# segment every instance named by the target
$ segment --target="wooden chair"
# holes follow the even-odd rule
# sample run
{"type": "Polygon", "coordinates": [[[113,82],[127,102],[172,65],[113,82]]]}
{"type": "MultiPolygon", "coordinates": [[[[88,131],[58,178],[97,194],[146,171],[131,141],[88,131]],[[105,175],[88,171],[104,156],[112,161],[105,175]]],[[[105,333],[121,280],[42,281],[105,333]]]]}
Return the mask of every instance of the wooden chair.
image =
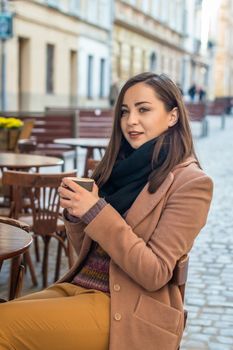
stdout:
{"type": "Polygon", "coordinates": [[[92,158],[88,158],[87,161],[87,167],[86,172],[88,177],[91,177],[93,172],[97,166],[100,162],[99,160],[96,160],[92,158]]]}
{"type": "MultiPolygon", "coordinates": [[[[172,275],[171,283],[172,283],[178,286],[180,291],[183,303],[184,303],[185,290],[185,286],[187,281],[188,272],[189,256],[186,254],[180,258],[177,263],[173,272],[173,277],[172,275]]],[[[184,310],[184,329],[185,329],[187,318],[188,313],[187,310],[184,310]]]]}
{"type": "Polygon", "coordinates": [[[28,119],[30,120],[24,120],[24,124],[18,138],[17,143],[15,148],[15,152],[18,152],[19,150],[18,145],[21,140],[29,139],[31,135],[35,122],[36,121],[28,119]]]}
{"type": "Polygon", "coordinates": [[[37,143],[35,139],[21,139],[19,140],[18,141],[18,149],[20,153],[30,153],[35,151],[37,147],[37,143]]]}
{"type": "Polygon", "coordinates": [[[12,196],[13,200],[11,209],[13,217],[21,219],[29,224],[34,236],[43,238],[44,247],[42,267],[43,281],[43,287],[47,287],[48,266],[49,244],[52,237],[58,240],[58,248],[55,272],[55,280],[57,280],[59,276],[61,257],[61,250],[64,249],[65,253],[68,257],[69,265],[71,265],[71,261],[69,259],[69,246],[65,244],[66,237],[64,224],[59,215],[60,205],[58,191],[57,191],[63,178],[69,176],[76,176],[76,171],[66,173],[50,174],[30,173],[15,171],[6,171],[3,175],[3,183],[12,186],[13,191],[12,196]],[[26,189],[30,200],[30,207],[31,215],[21,215],[21,207],[22,203],[21,198],[21,192],[26,189]]]}
{"type": "MultiPolygon", "coordinates": [[[[10,284],[9,299],[11,300],[16,298],[20,296],[23,284],[24,270],[25,268],[23,263],[21,263],[18,271],[14,271],[14,267],[12,263],[11,267],[10,280],[10,284]]],[[[6,224],[21,228],[22,229],[29,233],[30,229],[29,225],[26,224],[22,222],[11,218],[3,217],[0,216],[0,222],[6,224]]],[[[0,298],[0,302],[4,302],[7,300],[1,299],[0,298]]],[[[26,252],[24,255],[26,256],[26,252]]]]}

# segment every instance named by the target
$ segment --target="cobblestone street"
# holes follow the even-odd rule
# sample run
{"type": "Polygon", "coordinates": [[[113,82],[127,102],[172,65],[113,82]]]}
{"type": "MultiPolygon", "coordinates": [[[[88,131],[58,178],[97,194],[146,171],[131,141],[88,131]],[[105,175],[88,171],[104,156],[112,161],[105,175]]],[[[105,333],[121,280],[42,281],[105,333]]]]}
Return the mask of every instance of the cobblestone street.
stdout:
{"type": "Polygon", "coordinates": [[[196,146],[198,155],[202,165],[205,170],[212,178],[214,182],[214,196],[207,224],[197,239],[190,255],[190,263],[188,283],[186,293],[186,306],[188,310],[188,318],[187,327],[181,349],[184,350],[199,350],[203,349],[218,350],[233,350],[233,281],[232,277],[233,273],[233,238],[232,234],[233,224],[233,212],[232,208],[233,200],[233,159],[232,155],[233,143],[233,118],[227,119],[225,130],[219,130],[220,121],[213,118],[210,121],[210,132],[208,138],[196,139],[196,146]]]}
{"type": "MultiPolygon", "coordinates": [[[[214,182],[214,197],[207,224],[197,239],[190,255],[190,262],[188,283],[186,289],[186,307],[188,311],[188,318],[187,325],[181,348],[183,350],[233,350],[233,234],[233,157],[231,153],[233,149],[233,117],[229,117],[226,121],[226,125],[225,130],[220,130],[220,121],[218,117],[209,118],[210,126],[209,136],[205,138],[195,138],[195,142],[198,156],[203,168],[212,178],[214,182]]],[[[0,289],[1,296],[6,296],[6,287],[8,271],[8,267],[6,263],[1,272],[0,289]]],[[[53,259],[56,251],[56,246],[53,242],[51,246],[50,263],[50,283],[53,279],[54,267],[53,259]]],[[[31,281],[27,275],[23,294],[36,290],[30,287],[31,281]]],[[[66,259],[64,258],[62,269],[64,272],[67,267],[66,259]]],[[[37,269],[38,277],[40,277],[40,265],[37,265],[37,269]]],[[[83,158],[81,153],[80,158],[81,163],[83,158]]]]}

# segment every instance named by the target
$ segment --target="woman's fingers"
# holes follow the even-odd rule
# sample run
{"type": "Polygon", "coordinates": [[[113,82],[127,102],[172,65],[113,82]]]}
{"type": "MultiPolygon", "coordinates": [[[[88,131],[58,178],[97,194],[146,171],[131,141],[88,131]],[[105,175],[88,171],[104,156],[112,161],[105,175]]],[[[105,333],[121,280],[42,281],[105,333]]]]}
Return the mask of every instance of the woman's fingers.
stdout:
{"type": "Polygon", "coordinates": [[[72,202],[68,199],[61,197],[60,198],[60,204],[62,208],[70,208],[71,207],[71,203],[69,202],[72,202]]]}
{"type": "Polygon", "coordinates": [[[85,189],[76,183],[72,180],[68,178],[63,178],[62,183],[62,184],[66,186],[71,190],[74,192],[76,192],[83,193],[81,192],[86,191],[85,189]]]}
{"type": "Polygon", "coordinates": [[[74,196],[75,193],[71,191],[71,190],[66,187],[62,186],[61,185],[58,189],[58,192],[60,196],[61,197],[65,198],[70,199],[74,196]]]}

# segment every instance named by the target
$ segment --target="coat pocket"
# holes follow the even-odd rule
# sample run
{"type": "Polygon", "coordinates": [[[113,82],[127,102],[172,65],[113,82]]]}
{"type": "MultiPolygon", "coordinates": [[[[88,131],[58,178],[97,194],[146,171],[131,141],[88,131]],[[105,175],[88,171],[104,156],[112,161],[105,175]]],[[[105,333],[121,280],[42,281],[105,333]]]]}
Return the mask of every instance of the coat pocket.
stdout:
{"type": "Polygon", "coordinates": [[[135,310],[134,315],[149,324],[156,326],[174,334],[175,335],[179,335],[180,329],[180,325],[182,317],[182,312],[172,307],[162,303],[158,301],[153,298],[146,295],[140,295],[139,301],[135,310]]]}

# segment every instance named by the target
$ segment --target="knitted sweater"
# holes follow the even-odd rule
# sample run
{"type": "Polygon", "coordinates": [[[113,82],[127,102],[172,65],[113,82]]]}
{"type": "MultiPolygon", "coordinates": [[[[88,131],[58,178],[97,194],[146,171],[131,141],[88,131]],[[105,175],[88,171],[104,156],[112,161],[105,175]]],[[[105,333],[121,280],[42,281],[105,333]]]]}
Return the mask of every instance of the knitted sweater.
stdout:
{"type": "MultiPolygon", "coordinates": [[[[82,287],[89,289],[94,289],[109,293],[109,266],[110,258],[106,252],[101,248],[98,243],[93,241],[89,252],[84,262],[83,262],[81,270],[78,271],[72,282],[73,283],[82,287]]],[[[102,197],[86,214],[81,217],[81,220],[88,224],[92,221],[95,217],[103,208],[107,203],[102,197]]],[[[80,219],[71,215],[66,211],[65,211],[64,215],[69,221],[76,222],[80,220],[80,219]]]]}

